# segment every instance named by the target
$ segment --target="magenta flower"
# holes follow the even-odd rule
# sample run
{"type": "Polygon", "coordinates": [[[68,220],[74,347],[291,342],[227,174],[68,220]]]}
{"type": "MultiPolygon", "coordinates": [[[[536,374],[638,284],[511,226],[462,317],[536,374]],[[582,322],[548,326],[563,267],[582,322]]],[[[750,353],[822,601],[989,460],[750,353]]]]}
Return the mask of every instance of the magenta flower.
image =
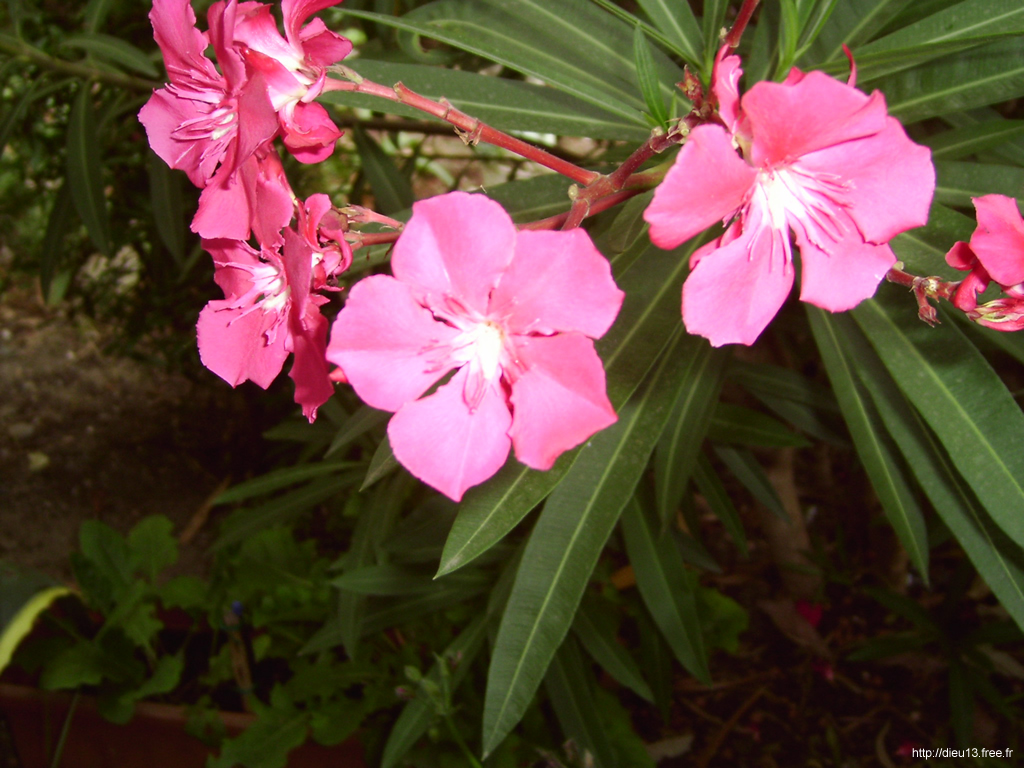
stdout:
{"type": "Polygon", "coordinates": [[[712,344],[753,343],[783,304],[795,280],[789,229],[793,229],[802,264],[801,299],[831,311],[848,310],[872,294],[896,258],[886,243],[899,232],[925,224],[936,180],[928,149],[911,142],[896,119],[888,117],[883,95],[876,91],[870,97],[819,72],[802,73],[795,69],[784,83],[759,82],[740,99],[737,84],[741,73],[738,57],[722,55],[716,65],[713,89],[724,125],[706,124],[694,128],[646,211],[652,241],[661,248],[673,248],[719,221],[732,222],[721,237],[698,250],[691,259],[692,271],[683,287],[682,314],[688,332],[708,337],[712,344]]]}
{"type": "Polygon", "coordinates": [[[976,209],[978,224],[969,243],[957,242],[946,256],[947,263],[954,268],[970,272],[957,288],[952,303],[981,325],[1003,331],[1014,331],[1024,329],[1024,223],[1015,199],[1000,195],[993,194],[972,199],[976,209]],[[993,280],[1007,295],[981,305],[977,304],[977,295],[985,290],[993,280]]]}
{"type": "Polygon", "coordinates": [[[341,368],[359,396],[372,407],[395,412],[387,431],[395,456],[412,474],[458,502],[466,489],[487,479],[503,465],[512,445],[519,460],[534,469],[549,469],[559,455],[617,420],[605,391],[604,369],[591,341],[607,332],[624,299],[612,279],[609,265],[583,231],[518,231],[500,205],[482,196],[456,192],[415,203],[413,215],[396,244],[392,261],[393,276],[370,276],[353,287],[333,327],[326,357],[341,368]],[[454,369],[455,375],[430,395],[420,396],[454,369]]]}
{"type": "Polygon", "coordinates": [[[277,246],[263,246],[259,252],[244,242],[232,240],[206,240],[203,244],[216,263],[215,279],[225,293],[225,299],[210,301],[200,315],[197,327],[200,356],[204,365],[233,386],[249,379],[265,390],[279,374],[288,355],[294,352],[295,358],[290,374],[296,385],[295,399],[311,422],[315,419],[316,411],[333,393],[324,356],[329,325],[318,309],[327,299],[310,291],[316,257],[304,238],[289,229],[284,229],[282,256],[277,246]]]}
{"type": "Polygon", "coordinates": [[[262,75],[248,77],[244,63],[232,46],[237,0],[213,3],[208,13],[209,37],[196,29],[196,18],[188,0],[155,0],[150,16],[156,40],[162,50],[171,83],[155,92],[138,115],[146,129],[151,147],[170,167],[184,170],[194,184],[204,190],[192,229],[207,238],[228,237],[247,238],[249,217],[239,205],[246,195],[235,172],[276,135],[279,126],[262,75]],[[223,73],[219,73],[203,51],[212,43],[223,73]]]}
{"type": "Polygon", "coordinates": [[[267,84],[269,97],[278,115],[286,147],[301,162],[316,163],[330,156],[341,133],[321,105],[314,102],[327,85],[326,68],[345,58],[353,48],[348,40],[327,29],[322,20],[315,18],[303,27],[303,23],[314,13],[337,4],[340,0],[282,0],[285,36],[281,36],[268,5],[250,2],[243,4],[233,38],[244,46],[242,52],[250,66],[262,74],[267,84]]]}

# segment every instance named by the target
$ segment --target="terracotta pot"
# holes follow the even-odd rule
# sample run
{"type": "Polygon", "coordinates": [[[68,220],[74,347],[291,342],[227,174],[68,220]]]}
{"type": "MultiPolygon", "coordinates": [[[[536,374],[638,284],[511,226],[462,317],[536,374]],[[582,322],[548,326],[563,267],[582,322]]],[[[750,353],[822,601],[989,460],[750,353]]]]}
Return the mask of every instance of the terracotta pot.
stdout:
{"type": "MultiPolygon", "coordinates": [[[[134,718],[124,726],[108,722],[98,714],[93,697],[81,696],[74,712],[60,764],[61,768],[203,768],[211,750],[200,741],[185,732],[186,711],[184,707],[148,702],[137,703],[134,718]]],[[[44,691],[21,685],[0,684],[0,707],[13,740],[0,733],[0,765],[27,768],[49,768],[53,749],[57,741],[72,698],[70,694],[44,691]],[[13,761],[5,753],[12,745],[18,754],[13,761]]],[[[290,753],[287,768],[366,768],[359,742],[351,740],[330,748],[308,743],[290,753]]],[[[229,734],[235,735],[251,725],[254,715],[224,712],[220,714],[229,734]]]]}

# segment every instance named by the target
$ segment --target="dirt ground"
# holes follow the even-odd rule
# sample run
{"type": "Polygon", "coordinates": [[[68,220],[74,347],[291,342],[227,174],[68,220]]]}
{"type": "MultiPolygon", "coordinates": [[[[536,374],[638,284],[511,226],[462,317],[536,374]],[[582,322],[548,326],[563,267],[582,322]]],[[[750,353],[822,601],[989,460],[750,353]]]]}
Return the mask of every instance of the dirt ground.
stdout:
{"type": "MultiPolygon", "coordinates": [[[[181,532],[226,478],[244,473],[245,457],[260,440],[258,426],[245,417],[247,392],[232,389],[215,378],[193,380],[149,364],[102,352],[108,335],[82,316],[71,318],[48,310],[27,290],[14,289],[0,295],[0,557],[64,578],[69,577],[68,554],[76,548],[77,532],[83,520],[98,519],[125,533],[145,515],[165,514],[181,532]]],[[[180,569],[192,572],[202,571],[202,550],[215,533],[208,526],[181,551],[180,569]]]]}

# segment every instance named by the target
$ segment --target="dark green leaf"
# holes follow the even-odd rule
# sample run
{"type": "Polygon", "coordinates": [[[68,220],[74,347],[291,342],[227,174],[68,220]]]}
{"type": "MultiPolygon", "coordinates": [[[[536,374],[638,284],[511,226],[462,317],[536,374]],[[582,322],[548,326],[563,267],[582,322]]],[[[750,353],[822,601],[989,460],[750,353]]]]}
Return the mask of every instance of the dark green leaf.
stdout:
{"type": "Polygon", "coordinates": [[[894,302],[884,307],[876,300],[868,300],[853,312],[855,317],[902,391],[915,406],[946,448],[954,464],[992,517],[1017,544],[1024,544],[1024,518],[1018,512],[1024,508],[1024,455],[1019,449],[1017,436],[1024,433],[1024,415],[1002,382],[978,351],[951,322],[933,329],[918,320],[916,309],[910,301],[894,302]]]}
{"type": "Polygon", "coordinates": [[[378,446],[371,460],[359,491],[365,490],[381,479],[399,468],[399,464],[392,451],[389,440],[385,437],[378,446]]]}
{"type": "Polygon", "coordinates": [[[752,409],[730,403],[718,403],[708,429],[708,436],[712,441],[750,446],[777,447],[808,447],[810,442],[775,419],[752,409]]]}
{"type": "Polygon", "coordinates": [[[109,217],[107,212],[102,180],[102,168],[99,150],[100,144],[96,129],[93,107],[93,99],[88,83],[81,83],[70,114],[67,138],[67,181],[74,204],[86,227],[95,246],[108,257],[113,255],[109,231],[109,217]]]}
{"type": "Polygon", "coordinates": [[[638,0],[639,5],[647,15],[658,30],[663,34],[674,50],[690,63],[699,66],[702,60],[702,50],[703,44],[702,33],[688,2],[673,2],[673,0],[638,0]]]}
{"type": "Polygon", "coordinates": [[[712,511],[721,522],[726,531],[733,539],[743,557],[748,557],[748,550],[744,527],[737,511],[705,453],[699,453],[694,469],[694,479],[700,492],[704,497],[712,511]]]}
{"type": "Polygon", "coordinates": [[[972,206],[971,198],[993,193],[1014,197],[1019,195],[1024,197],[1024,168],[1002,165],[947,161],[935,163],[937,178],[935,199],[944,204],[968,208],[972,206]]]}
{"type": "Polygon", "coordinates": [[[637,584],[644,602],[679,662],[692,674],[703,682],[710,683],[710,672],[697,615],[695,574],[687,571],[670,533],[658,534],[658,528],[654,525],[637,500],[633,498],[622,517],[622,528],[630,561],[636,574],[637,584]]]}
{"type": "Polygon", "coordinates": [[[565,734],[581,748],[588,752],[595,768],[615,768],[618,764],[610,742],[594,707],[594,682],[577,647],[571,638],[567,638],[561,645],[552,660],[544,680],[553,708],[565,734]]]}
{"type": "Polygon", "coordinates": [[[927,580],[929,556],[926,529],[923,516],[875,408],[857,377],[858,366],[867,365],[864,359],[870,349],[857,333],[849,317],[838,315],[834,316],[821,310],[808,308],[811,326],[858,452],[886,515],[919,573],[927,580]]]}
{"type": "Polygon", "coordinates": [[[1024,120],[995,120],[927,136],[923,143],[931,147],[933,160],[955,160],[1005,144],[1009,140],[1024,136],[1024,120]]]}
{"type": "Polygon", "coordinates": [[[184,266],[186,227],[184,217],[184,207],[182,199],[180,174],[172,170],[151,150],[148,154],[148,168],[151,200],[155,222],[159,236],[179,267],[184,266]]]}
{"type": "Polygon", "coordinates": [[[306,480],[355,468],[358,465],[352,462],[328,462],[322,461],[314,464],[292,466],[271,472],[256,478],[233,486],[216,497],[213,502],[214,505],[226,504],[264,495],[306,480]]]}
{"type": "Polygon", "coordinates": [[[81,49],[101,60],[147,77],[158,78],[160,73],[156,66],[142,50],[122,39],[108,35],[95,32],[69,36],[61,40],[62,45],[81,49]]]}
{"type": "Polygon", "coordinates": [[[602,610],[585,598],[579,608],[572,626],[574,632],[592,658],[614,679],[648,701],[653,702],[653,694],[649,686],[642,676],[634,660],[625,647],[616,640],[614,628],[608,624],[609,612],[602,610]]]}
{"type": "Polygon", "coordinates": [[[624,505],[629,500],[679,391],[682,372],[689,363],[683,351],[693,340],[678,327],[668,347],[636,396],[619,412],[619,421],[590,440],[581,451],[578,459],[549,499],[529,539],[523,560],[529,566],[520,568],[500,626],[489,671],[484,710],[484,752],[491,753],[520,719],[542,678],[554,652],[566,634],[594,565],[624,505]]]}
{"type": "Polygon", "coordinates": [[[392,214],[410,208],[415,199],[409,179],[397,166],[393,157],[389,155],[362,129],[357,126],[353,129],[352,134],[359,152],[363,170],[374,194],[377,211],[386,214],[392,214]]]}
{"type": "Polygon", "coordinates": [[[723,461],[732,473],[750,492],[754,498],[782,519],[788,521],[788,517],[774,488],[768,480],[756,458],[747,450],[715,445],[714,449],[719,458],[723,461]]]}
{"type": "Polygon", "coordinates": [[[665,126],[668,118],[668,111],[662,94],[649,44],[641,27],[637,25],[634,31],[633,48],[638,80],[648,113],[651,117],[655,126],[665,126]]]}

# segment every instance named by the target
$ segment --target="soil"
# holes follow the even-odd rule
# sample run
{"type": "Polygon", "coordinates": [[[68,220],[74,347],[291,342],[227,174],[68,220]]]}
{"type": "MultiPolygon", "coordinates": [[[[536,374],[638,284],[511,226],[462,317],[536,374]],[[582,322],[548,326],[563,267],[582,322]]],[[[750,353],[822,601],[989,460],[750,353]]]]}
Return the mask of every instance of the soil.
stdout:
{"type": "MultiPolygon", "coordinates": [[[[47,309],[30,290],[14,288],[0,294],[0,558],[35,568],[61,579],[69,578],[68,554],[77,548],[77,532],[84,519],[98,519],[125,533],[145,515],[166,514],[180,533],[197,513],[201,514],[218,487],[229,477],[240,478],[260,442],[259,428],[246,414],[248,392],[232,389],[211,375],[193,379],[145,362],[103,352],[113,334],[80,315],[72,316],[47,309]]],[[[215,533],[207,526],[182,549],[178,569],[198,573],[203,570],[202,551],[215,533]]]]}

